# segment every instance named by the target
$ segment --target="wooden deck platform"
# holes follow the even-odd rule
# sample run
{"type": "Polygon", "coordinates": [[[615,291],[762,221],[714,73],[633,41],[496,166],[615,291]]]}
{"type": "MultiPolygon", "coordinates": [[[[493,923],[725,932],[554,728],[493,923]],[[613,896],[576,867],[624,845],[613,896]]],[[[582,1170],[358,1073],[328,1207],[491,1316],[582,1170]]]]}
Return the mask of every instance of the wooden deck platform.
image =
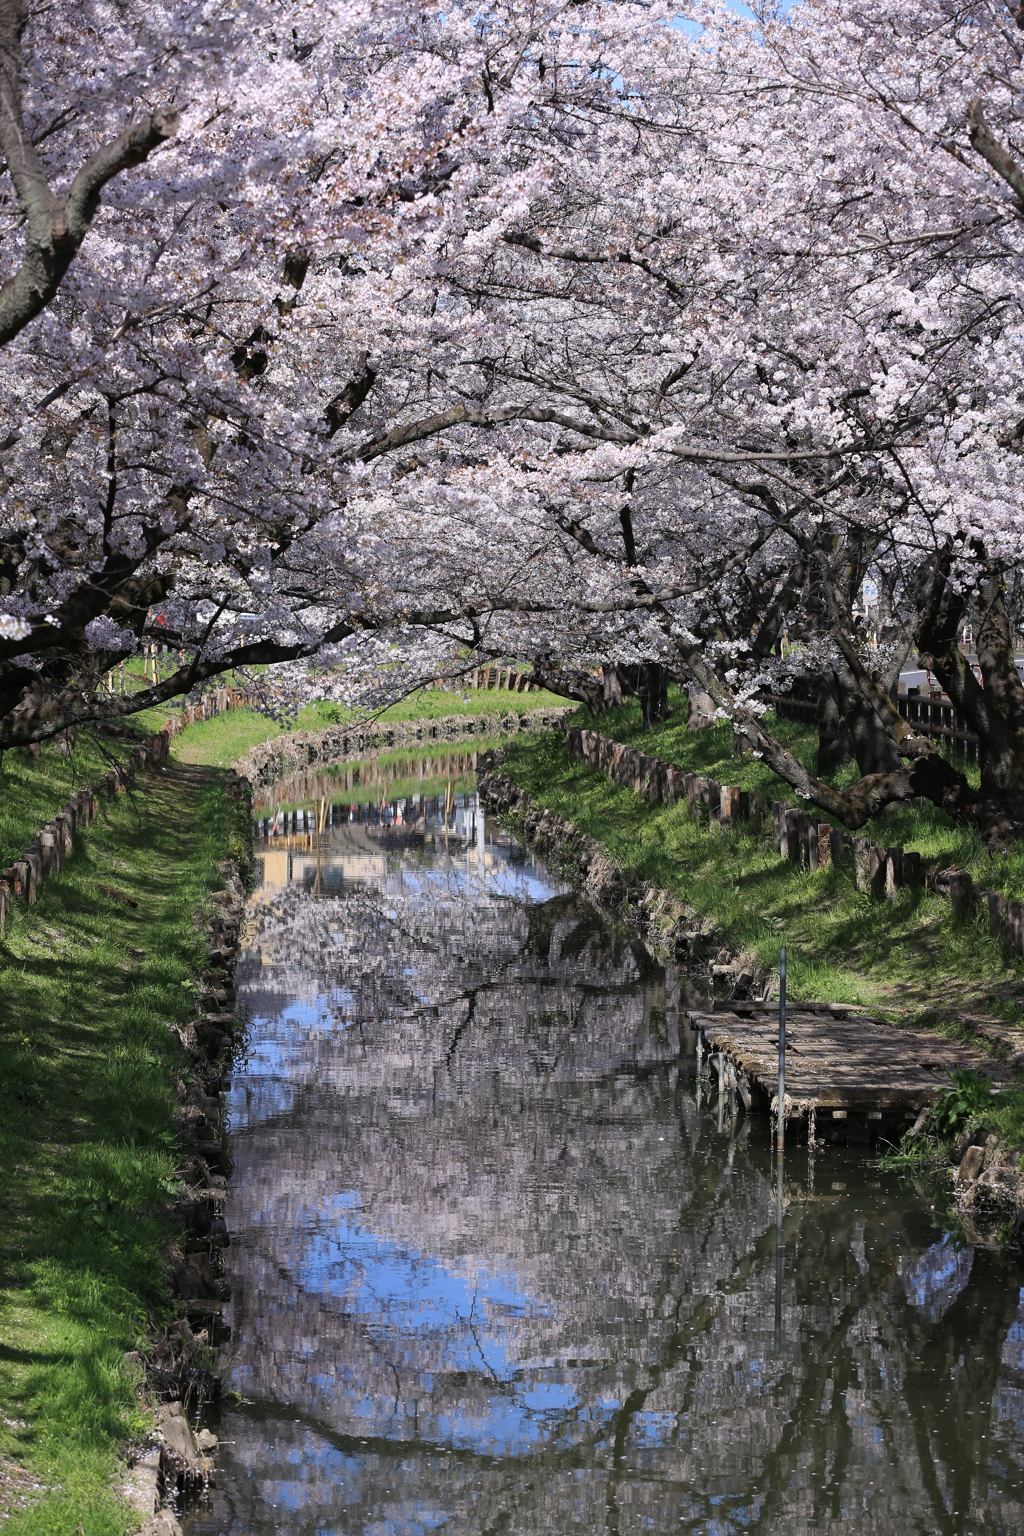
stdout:
{"type": "MultiPolygon", "coordinates": [[[[898,1135],[949,1081],[948,1073],[959,1066],[981,1070],[1004,1082],[1009,1076],[994,1058],[964,1043],[928,1032],[899,1029],[861,1010],[839,1005],[792,1004],[787,1008],[786,1118],[805,1121],[803,1129],[816,1140],[872,1140],[879,1134],[898,1135]]],[[[749,1109],[774,1110],[777,1093],[778,1051],[778,1004],[719,1003],[710,1011],[688,1010],[685,1016],[698,1036],[698,1062],[707,1066],[712,1055],[722,1057],[723,1082],[749,1109]]]]}

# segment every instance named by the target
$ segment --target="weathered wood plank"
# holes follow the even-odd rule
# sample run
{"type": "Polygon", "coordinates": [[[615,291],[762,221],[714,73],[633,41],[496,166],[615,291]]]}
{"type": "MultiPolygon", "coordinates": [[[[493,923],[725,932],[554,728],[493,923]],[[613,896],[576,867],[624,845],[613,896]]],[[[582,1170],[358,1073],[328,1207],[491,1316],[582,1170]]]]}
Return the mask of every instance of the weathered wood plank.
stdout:
{"type": "MultiPolygon", "coordinates": [[[[960,1066],[983,1070],[1004,1081],[1008,1075],[992,1058],[964,1043],[928,1032],[901,1030],[867,1014],[832,1005],[792,1005],[787,1013],[786,1115],[804,1116],[816,1110],[895,1111],[917,1112],[948,1084],[948,1073],[960,1066]]],[[[716,1004],[712,1010],[691,1010],[686,1014],[691,1027],[699,1031],[708,1050],[726,1055],[771,1102],[774,1098],[777,1082],[778,1023],[776,1005],[716,1004]]]]}

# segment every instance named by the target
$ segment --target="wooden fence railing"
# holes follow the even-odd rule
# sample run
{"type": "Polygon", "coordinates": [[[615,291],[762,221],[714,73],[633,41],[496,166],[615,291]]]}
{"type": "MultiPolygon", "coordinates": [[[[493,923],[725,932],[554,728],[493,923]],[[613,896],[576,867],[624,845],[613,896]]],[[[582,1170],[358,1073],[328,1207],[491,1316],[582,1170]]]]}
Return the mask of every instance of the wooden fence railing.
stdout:
{"type": "MultiPolygon", "coordinates": [[[[954,705],[945,695],[905,694],[900,693],[893,700],[901,716],[913,724],[918,735],[947,742],[956,754],[970,761],[978,761],[978,738],[956,712],[954,705]]],[[[766,700],[780,717],[816,725],[818,717],[818,700],[806,695],[771,695],[766,700]]]]}
{"type": "Polygon", "coordinates": [[[203,693],[198,699],[189,701],[177,715],[168,720],[165,728],[172,737],[192,724],[212,718],[230,709],[246,707],[250,701],[246,693],[232,686],[224,685],[203,693]]]}

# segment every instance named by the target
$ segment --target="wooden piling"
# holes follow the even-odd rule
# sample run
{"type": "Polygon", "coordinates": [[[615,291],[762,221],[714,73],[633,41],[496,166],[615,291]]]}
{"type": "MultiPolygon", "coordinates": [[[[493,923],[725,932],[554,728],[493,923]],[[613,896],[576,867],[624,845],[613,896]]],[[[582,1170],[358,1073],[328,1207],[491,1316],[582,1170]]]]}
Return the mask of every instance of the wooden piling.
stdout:
{"type": "Polygon", "coordinates": [[[974,906],[974,890],[973,881],[969,873],[962,871],[954,871],[949,876],[948,889],[952,905],[954,921],[962,921],[973,914],[974,906]]]}
{"type": "Polygon", "coordinates": [[[855,879],[855,886],[858,891],[867,892],[871,890],[871,872],[870,857],[872,844],[870,839],[866,836],[854,836],[852,840],[854,861],[855,879]]]}
{"type": "Polygon", "coordinates": [[[828,868],[833,863],[832,852],[832,834],[834,829],[830,824],[822,822],[818,824],[817,832],[818,846],[818,867],[822,869],[828,868]]]}
{"type": "Polygon", "coordinates": [[[978,894],[986,900],[988,914],[989,932],[993,938],[1004,934],[1006,923],[1006,914],[1008,903],[1006,896],[997,892],[986,892],[978,894]]]}
{"type": "Polygon", "coordinates": [[[903,850],[898,847],[890,847],[885,850],[885,896],[888,901],[896,900],[899,891],[903,886],[903,850]]]}

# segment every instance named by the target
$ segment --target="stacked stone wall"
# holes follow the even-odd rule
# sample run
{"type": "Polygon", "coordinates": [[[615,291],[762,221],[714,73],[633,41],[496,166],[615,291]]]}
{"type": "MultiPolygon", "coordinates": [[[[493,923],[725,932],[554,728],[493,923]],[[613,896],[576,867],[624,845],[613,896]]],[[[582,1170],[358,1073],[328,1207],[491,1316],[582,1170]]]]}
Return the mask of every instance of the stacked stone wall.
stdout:
{"type": "Polygon", "coordinates": [[[561,708],[507,713],[499,716],[461,715],[404,722],[381,722],[364,725],[339,725],[316,731],[291,732],[255,746],[235,764],[236,771],[247,779],[255,790],[297,770],[411,745],[456,742],[482,736],[509,738],[525,733],[557,729],[577,706],[561,708]]]}
{"type": "Polygon", "coordinates": [[[613,919],[635,927],[655,955],[687,962],[705,961],[715,946],[715,926],[688,904],[663,889],[648,884],[612,859],[600,843],[552,812],[538,806],[513,780],[496,769],[494,754],[484,754],[478,776],[478,791],[485,806],[511,824],[523,841],[548,863],[573,881],[590,902],[613,919]]]}

